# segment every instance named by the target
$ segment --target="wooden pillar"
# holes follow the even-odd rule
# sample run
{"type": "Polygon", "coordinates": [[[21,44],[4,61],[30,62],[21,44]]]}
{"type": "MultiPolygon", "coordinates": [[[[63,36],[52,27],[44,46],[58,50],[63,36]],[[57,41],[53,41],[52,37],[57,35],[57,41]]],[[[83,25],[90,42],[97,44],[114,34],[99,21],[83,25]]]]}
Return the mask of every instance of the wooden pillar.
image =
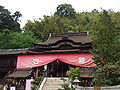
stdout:
{"type": "Polygon", "coordinates": [[[36,77],[38,77],[38,68],[36,68],[36,77]]]}
{"type": "Polygon", "coordinates": [[[63,71],[63,61],[62,63],[62,78],[64,74],[63,71]]]}

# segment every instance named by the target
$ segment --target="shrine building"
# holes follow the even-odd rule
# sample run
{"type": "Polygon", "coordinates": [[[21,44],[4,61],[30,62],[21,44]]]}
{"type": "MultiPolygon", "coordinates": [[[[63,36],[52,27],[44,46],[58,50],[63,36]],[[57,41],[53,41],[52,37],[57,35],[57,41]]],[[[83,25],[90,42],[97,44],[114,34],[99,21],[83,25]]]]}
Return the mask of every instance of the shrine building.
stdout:
{"type": "Polygon", "coordinates": [[[33,43],[34,47],[35,48],[20,49],[16,49],[0,50],[0,79],[1,85],[3,84],[12,82],[16,80],[17,83],[23,80],[23,84],[24,84],[26,79],[28,78],[42,76],[44,72],[45,70],[46,72],[46,76],[49,77],[67,77],[66,73],[70,68],[71,67],[80,67],[82,72],[81,73],[80,77],[84,80],[86,80],[90,81],[93,79],[94,75],[94,67],[96,66],[93,59],[94,55],[91,54],[90,51],[92,48],[92,41],[90,35],[86,32],[80,32],[82,33],[77,33],[59,34],[50,34],[48,38],[45,42],[39,43],[33,43]],[[12,80],[5,81],[6,78],[12,78],[12,80]]]}

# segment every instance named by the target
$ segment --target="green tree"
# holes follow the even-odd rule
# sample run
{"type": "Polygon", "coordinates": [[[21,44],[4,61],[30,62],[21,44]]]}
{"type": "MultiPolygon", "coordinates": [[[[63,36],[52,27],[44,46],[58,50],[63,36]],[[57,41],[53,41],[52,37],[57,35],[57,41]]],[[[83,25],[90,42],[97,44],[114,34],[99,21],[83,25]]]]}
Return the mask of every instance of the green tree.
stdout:
{"type": "MultiPolygon", "coordinates": [[[[24,27],[24,31],[27,31],[25,30],[30,31],[34,33],[34,36],[38,37],[36,38],[42,40],[43,40],[42,36],[43,38],[43,25],[40,21],[36,21],[32,22],[33,21],[28,21],[24,27]]],[[[44,32],[45,32],[45,31],[44,30],[44,32]]]]}
{"type": "MultiPolygon", "coordinates": [[[[97,32],[94,30],[98,30],[95,28],[99,27],[95,24],[99,23],[98,19],[99,15],[103,12],[99,12],[96,10],[91,11],[93,12],[88,12],[74,13],[75,17],[76,18],[69,18],[63,15],[64,16],[57,15],[56,13],[58,12],[55,12],[55,14],[51,16],[45,16],[45,14],[43,19],[41,19],[32,21],[28,21],[25,26],[24,29],[25,30],[32,31],[37,38],[43,41],[45,41],[51,32],[52,33],[73,33],[86,32],[90,32],[90,33],[94,31],[97,32]]],[[[119,16],[119,12],[115,13],[117,12],[108,12],[108,13],[111,17],[112,21],[116,24],[114,24],[116,29],[119,30],[119,25],[120,27],[119,23],[120,21],[119,16]]],[[[60,4],[63,5],[65,4],[60,4]]]]}
{"type": "Polygon", "coordinates": [[[111,17],[106,10],[103,10],[103,13],[100,14],[98,24],[97,22],[95,26],[94,26],[95,28],[93,38],[93,48],[92,52],[95,56],[95,60],[97,64],[102,63],[100,64],[105,64],[109,62],[113,62],[114,63],[118,61],[119,59],[119,55],[118,53],[120,50],[118,47],[120,44],[119,44],[120,42],[117,42],[119,38],[119,36],[118,38],[119,34],[120,33],[116,32],[115,27],[115,25],[112,20],[111,17]]]}
{"type": "Polygon", "coordinates": [[[34,81],[33,80],[31,90],[36,90],[38,86],[42,79],[41,77],[36,77],[34,81]]]}
{"type": "Polygon", "coordinates": [[[50,16],[52,17],[48,16],[43,16],[45,17],[41,20],[36,20],[38,21],[34,20],[34,22],[30,21],[28,21],[28,24],[27,22],[24,28],[24,30],[32,31],[33,32],[36,37],[37,35],[37,38],[43,41],[45,41],[50,33],[57,33],[55,34],[60,33],[65,33],[72,32],[76,32],[75,29],[75,24],[74,26],[75,20],[74,19],[62,18],[59,16],[50,16]]]}
{"type": "Polygon", "coordinates": [[[6,9],[2,6],[0,6],[0,32],[1,32],[6,29],[8,29],[14,32],[21,32],[20,25],[18,22],[20,16],[21,17],[22,16],[20,12],[16,11],[14,15],[11,15],[11,12],[7,9],[6,9]]]}
{"type": "Polygon", "coordinates": [[[69,13],[72,13],[70,12],[68,12],[68,15],[67,13],[66,15],[67,11],[67,10],[69,11],[70,8],[71,10],[71,7],[73,11],[72,12],[74,12],[75,12],[74,10],[71,5],[67,4],[62,4],[57,6],[64,9],[62,10],[64,11],[65,8],[66,12],[62,13],[60,14],[64,16],[57,15],[59,14],[56,14],[62,12],[62,11],[58,12],[60,10],[57,10],[53,16],[45,16],[44,14],[44,18],[39,20],[29,21],[27,22],[24,28],[24,30],[32,31],[37,38],[43,41],[45,41],[51,32],[52,33],[75,33],[84,32],[92,30],[90,27],[92,27],[91,24],[94,23],[94,22],[96,19],[99,13],[93,12],[92,14],[88,12],[76,13],[73,14],[75,15],[70,14],[69,13]],[[76,18],[70,18],[68,17],[73,17],[73,16],[76,18]]]}
{"type": "Polygon", "coordinates": [[[40,40],[37,40],[35,36],[33,36],[33,33],[29,31],[25,31],[24,33],[13,32],[9,30],[4,30],[4,31],[0,33],[0,49],[14,49],[25,48],[29,48],[33,47],[32,43],[36,42],[40,42],[40,40]]]}
{"type": "Polygon", "coordinates": [[[116,64],[109,63],[103,66],[99,66],[96,71],[96,74],[93,80],[95,86],[108,86],[119,85],[120,81],[120,71],[119,73],[120,69],[120,65],[116,63],[116,64]]]}
{"type": "Polygon", "coordinates": [[[57,11],[56,10],[55,14],[61,17],[66,17],[72,19],[70,18],[75,18],[76,11],[75,13],[74,7],[73,9],[71,4],[60,4],[59,6],[58,4],[57,11]]]}
{"type": "Polygon", "coordinates": [[[93,81],[96,86],[102,86],[117,85],[119,82],[118,78],[120,75],[120,73],[118,72],[120,68],[120,64],[118,65],[119,64],[115,65],[117,64],[115,63],[120,61],[120,52],[119,54],[120,49],[119,34],[120,33],[116,32],[115,23],[113,23],[113,21],[111,17],[107,11],[105,10],[102,11],[104,12],[101,12],[99,16],[98,21],[95,25],[94,31],[91,31],[94,33],[93,38],[93,43],[92,41],[93,47],[92,52],[95,56],[94,58],[95,62],[97,65],[95,79],[94,77],[93,81]]]}
{"type": "Polygon", "coordinates": [[[17,11],[13,14],[15,15],[12,15],[15,21],[15,22],[19,21],[19,18],[23,15],[18,11],[17,11]]]}
{"type": "Polygon", "coordinates": [[[67,76],[68,75],[70,79],[74,80],[76,78],[74,77],[80,78],[80,68],[78,67],[74,68],[69,68],[71,69],[67,72],[67,76]]]}

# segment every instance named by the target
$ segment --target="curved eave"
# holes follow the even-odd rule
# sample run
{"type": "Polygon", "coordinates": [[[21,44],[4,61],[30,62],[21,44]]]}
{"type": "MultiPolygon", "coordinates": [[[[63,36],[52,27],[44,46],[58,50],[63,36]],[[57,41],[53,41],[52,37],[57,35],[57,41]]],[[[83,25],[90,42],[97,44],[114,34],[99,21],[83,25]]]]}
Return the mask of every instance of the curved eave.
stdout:
{"type": "Polygon", "coordinates": [[[60,40],[54,43],[46,44],[43,43],[39,44],[41,43],[36,44],[38,43],[33,43],[34,46],[39,47],[46,47],[55,46],[62,42],[62,43],[67,42],[69,42],[75,45],[81,45],[92,44],[92,42],[83,42],[85,43],[79,42],[75,42],[72,40],[68,40],[70,39],[66,40],[60,40]]]}
{"type": "Polygon", "coordinates": [[[27,48],[25,49],[1,49],[0,51],[0,55],[14,55],[23,54],[29,52],[29,49],[27,48]]]}

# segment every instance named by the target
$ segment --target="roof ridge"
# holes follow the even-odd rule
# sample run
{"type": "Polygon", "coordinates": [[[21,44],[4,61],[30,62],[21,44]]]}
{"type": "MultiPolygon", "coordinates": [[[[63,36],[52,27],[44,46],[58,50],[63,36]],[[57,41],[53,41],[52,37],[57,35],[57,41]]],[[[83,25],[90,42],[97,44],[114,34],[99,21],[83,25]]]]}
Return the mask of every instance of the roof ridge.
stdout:
{"type": "Polygon", "coordinates": [[[59,37],[68,35],[66,36],[75,36],[84,35],[88,35],[88,32],[81,32],[79,33],[71,33],[59,34],[53,34],[55,33],[51,34],[50,33],[50,37],[53,37],[58,36],[59,37]]]}

